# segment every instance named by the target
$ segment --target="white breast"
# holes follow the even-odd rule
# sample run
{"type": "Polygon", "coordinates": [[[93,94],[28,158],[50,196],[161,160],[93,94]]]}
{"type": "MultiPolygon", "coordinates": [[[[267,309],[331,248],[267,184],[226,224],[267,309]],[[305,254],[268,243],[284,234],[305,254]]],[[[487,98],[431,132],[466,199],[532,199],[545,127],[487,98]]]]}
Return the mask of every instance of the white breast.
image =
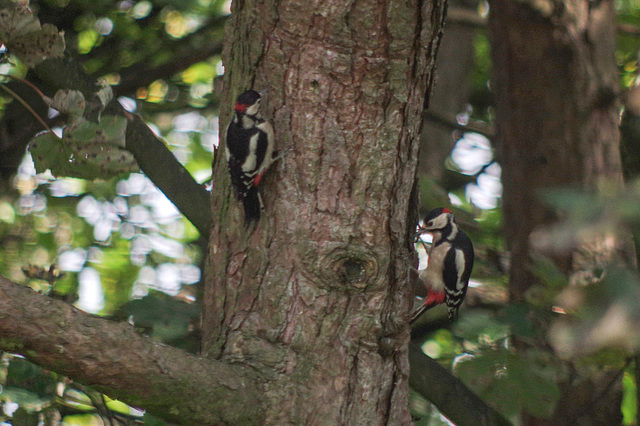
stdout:
{"type": "Polygon", "coordinates": [[[260,134],[256,133],[250,139],[249,147],[249,151],[246,159],[242,165],[243,172],[247,173],[255,170],[257,165],[257,161],[256,152],[259,135],[260,134]]]}
{"type": "Polygon", "coordinates": [[[434,247],[429,251],[428,265],[422,277],[426,282],[429,287],[438,292],[444,292],[445,286],[442,272],[444,268],[444,263],[446,255],[450,248],[450,244],[447,242],[434,247]]]}

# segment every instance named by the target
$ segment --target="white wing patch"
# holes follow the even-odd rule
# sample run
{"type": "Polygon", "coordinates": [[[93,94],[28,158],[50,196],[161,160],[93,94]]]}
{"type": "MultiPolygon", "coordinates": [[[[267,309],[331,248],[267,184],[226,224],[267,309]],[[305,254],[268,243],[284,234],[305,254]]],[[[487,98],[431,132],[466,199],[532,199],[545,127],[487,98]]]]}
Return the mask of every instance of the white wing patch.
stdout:
{"type": "Polygon", "coordinates": [[[460,279],[464,273],[465,263],[465,256],[462,250],[455,250],[455,261],[457,270],[459,273],[457,277],[456,288],[457,291],[460,291],[464,289],[465,283],[460,279]]]}
{"type": "Polygon", "coordinates": [[[267,134],[267,138],[268,144],[265,154],[265,158],[262,166],[260,171],[264,171],[271,165],[273,161],[274,139],[274,131],[272,125],[268,121],[264,121],[256,125],[257,128],[263,131],[267,134]]]}
{"type": "Polygon", "coordinates": [[[256,166],[257,158],[256,153],[258,140],[259,138],[259,133],[255,133],[250,139],[249,148],[248,154],[246,159],[242,165],[243,172],[247,173],[255,170],[256,166]]]}

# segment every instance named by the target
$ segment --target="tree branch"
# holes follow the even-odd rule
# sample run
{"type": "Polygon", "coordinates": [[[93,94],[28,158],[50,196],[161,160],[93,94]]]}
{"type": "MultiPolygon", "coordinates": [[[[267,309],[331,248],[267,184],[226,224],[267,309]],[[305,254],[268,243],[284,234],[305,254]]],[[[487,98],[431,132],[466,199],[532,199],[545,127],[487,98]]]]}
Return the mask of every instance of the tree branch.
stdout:
{"type": "MultiPolygon", "coordinates": [[[[126,134],[126,148],[133,153],[140,168],[180,211],[198,230],[203,237],[207,238],[211,228],[210,194],[203,186],[197,183],[161,140],[147,126],[139,117],[133,119],[129,119],[126,134]]],[[[82,91],[86,98],[90,98],[96,91],[94,79],[85,73],[79,64],[63,59],[52,59],[45,61],[36,68],[37,75],[55,89],[67,88],[76,89],[82,91]]],[[[118,111],[130,117],[119,104],[117,104],[118,111]]]]}
{"type": "Polygon", "coordinates": [[[423,112],[423,118],[439,124],[440,124],[455,130],[460,130],[466,132],[472,132],[480,134],[490,140],[495,140],[495,130],[493,126],[478,122],[471,122],[466,125],[459,124],[455,117],[437,113],[431,110],[423,112]]]}
{"type": "Polygon", "coordinates": [[[162,141],[160,141],[140,117],[129,114],[129,118],[126,134],[126,147],[134,156],[140,168],[149,178],[199,231],[202,237],[208,238],[212,223],[212,219],[210,203],[210,193],[201,185],[195,181],[189,173],[162,141]]]}
{"type": "Polygon", "coordinates": [[[0,349],[20,354],[38,365],[65,375],[136,407],[142,407],[154,414],[182,424],[254,424],[262,422],[261,397],[252,379],[243,367],[200,358],[175,348],[158,343],[148,337],[136,334],[132,326],[90,315],[63,302],[40,295],[28,288],[14,283],[0,276],[0,349]]]}
{"type": "Polygon", "coordinates": [[[436,406],[441,413],[458,426],[505,425],[512,424],[498,412],[483,401],[463,383],[435,361],[423,353],[417,345],[409,344],[409,359],[411,372],[409,382],[413,388],[436,406]]]}
{"type": "Polygon", "coordinates": [[[204,49],[184,54],[167,63],[155,67],[149,66],[144,66],[137,63],[120,71],[121,80],[118,85],[113,87],[115,96],[125,95],[129,95],[135,91],[138,87],[145,86],[156,80],[170,77],[194,64],[205,60],[215,55],[219,55],[222,51],[222,42],[218,42],[210,45],[204,49]]]}

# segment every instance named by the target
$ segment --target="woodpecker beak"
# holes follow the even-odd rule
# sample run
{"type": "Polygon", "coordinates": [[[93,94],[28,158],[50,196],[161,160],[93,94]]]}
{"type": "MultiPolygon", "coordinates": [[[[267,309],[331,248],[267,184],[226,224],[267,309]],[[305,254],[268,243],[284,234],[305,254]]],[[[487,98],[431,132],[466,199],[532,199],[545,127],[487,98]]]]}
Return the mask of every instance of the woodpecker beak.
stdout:
{"type": "Polygon", "coordinates": [[[424,227],[420,226],[419,226],[416,232],[416,235],[419,236],[430,232],[429,230],[424,227]]]}

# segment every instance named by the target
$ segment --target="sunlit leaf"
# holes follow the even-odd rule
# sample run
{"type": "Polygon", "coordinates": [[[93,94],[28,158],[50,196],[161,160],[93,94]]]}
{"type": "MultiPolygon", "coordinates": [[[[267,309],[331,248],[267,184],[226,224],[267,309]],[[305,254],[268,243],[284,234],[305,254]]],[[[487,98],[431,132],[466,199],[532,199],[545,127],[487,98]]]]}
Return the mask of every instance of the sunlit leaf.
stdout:
{"type": "Polygon", "coordinates": [[[118,400],[108,399],[107,400],[106,405],[108,409],[115,412],[124,414],[129,415],[131,414],[132,410],[130,406],[118,400]]]}
{"type": "Polygon", "coordinates": [[[130,298],[131,290],[134,282],[138,277],[139,267],[131,264],[128,241],[118,239],[114,247],[110,247],[103,249],[103,254],[99,261],[95,263],[95,269],[99,271],[105,298],[107,303],[104,309],[104,313],[111,313],[130,298]]]}
{"type": "Polygon", "coordinates": [[[100,426],[105,425],[99,415],[93,414],[74,414],[70,415],[64,416],[63,421],[64,426],[71,426],[75,425],[82,426],[100,426]]]}
{"type": "Polygon", "coordinates": [[[623,398],[621,406],[621,410],[623,415],[623,425],[633,425],[637,424],[637,400],[635,376],[629,372],[625,372],[622,380],[623,390],[623,398]]]}
{"type": "Polygon", "coordinates": [[[5,401],[9,401],[17,403],[29,410],[35,410],[40,409],[43,404],[52,398],[41,398],[36,394],[25,389],[21,388],[6,386],[0,395],[0,400],[5,401]]]}
{"type": "Polygon", "coordinates": [[[96,410],[90,397],[83,392],[71,388],[67,388],[64,392],[64,396],[61,402],[62,404],[80,411],[91,411],[96,410]]]}

